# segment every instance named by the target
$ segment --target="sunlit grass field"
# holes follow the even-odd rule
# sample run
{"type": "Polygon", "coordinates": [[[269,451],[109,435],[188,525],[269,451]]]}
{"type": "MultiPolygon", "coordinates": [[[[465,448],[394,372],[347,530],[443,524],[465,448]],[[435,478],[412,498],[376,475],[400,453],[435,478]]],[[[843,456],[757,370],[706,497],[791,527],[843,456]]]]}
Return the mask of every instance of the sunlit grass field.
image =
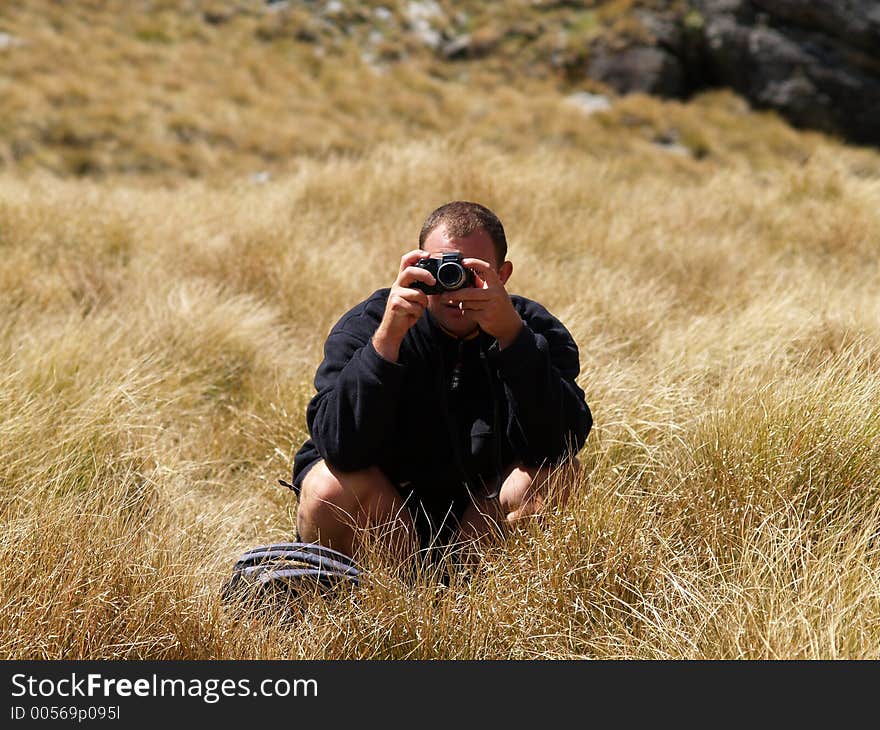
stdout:
{"type": "Polygon", "coordinates": [[[34,1],[0,13],[0,29],[22,40],[0,52],[0,88],[11,102],[0,115],[0,575],[0,658],[880,658],[880,154],[792,128],[721,91],[682,104],[637,97],[615,101],[610,111],[587,117],[552,78],[503,83],[475,64],[442,75],[426,60],[375,68],[353,54],[315,58],[312,46],[232,43],[261,19],[248,16],[182,40],[130,35],[103,3],[83,3],[77,13],[34,1]],[[485,555],[476,573],[442,588],[430,574],[413,579],[376,560],[359,592],[306,602],[293,620],[228,612],[218,595],[236,557],[249,547],[293,537],[296,501],[276,480],[289,477],[293,455],[306,437],[305,410],[326,333],[343,311],[394,279],[400,254],[415,247],[424,216],[452,198],[482,201],[505,222],[514,269],[508,290],[539,300],[568,326],[580,347],[580,377],[596,423],[580,458],[586,469],[567,510],[521,526],[485,555]],[[266,83],[243,82],[250,103],[235,101],[242,68],[266,83]],[[50,120],[73,131],[58,137],[45,132],[50,120]],[[175,132],[179,114],[198,135],[175,132]]]}

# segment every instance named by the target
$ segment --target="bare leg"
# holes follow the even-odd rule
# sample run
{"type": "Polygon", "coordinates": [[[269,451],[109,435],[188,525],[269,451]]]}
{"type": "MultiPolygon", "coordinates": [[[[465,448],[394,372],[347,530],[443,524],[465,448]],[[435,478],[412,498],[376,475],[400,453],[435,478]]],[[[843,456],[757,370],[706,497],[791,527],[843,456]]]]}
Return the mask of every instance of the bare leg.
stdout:
{"type": "Polygon", "coordinates": [[[527,467],[516,464],[504,478],[498,497],[491,500],[477,498],[465,511],[461,520],[461,538],[466,541],[479,542],[502,535],[506,527],[524,518],[542,514],[549,504],[556,508],[563,508],[569,496],[570,484],[580,467],[579,461],[574,459],[558,467],[527,467]]]}
{"type": "Polygon", "coordinates": [[[303,481],[297,513],[297,528],[302,540],[322,544],[351,556],[362,545],[363,530],[382,525],[383,532],[391,536],[391,550],[404,554],[414,546],[415,532],[411,516],[396,488],[382,471],[375,467],[353,472],[339,472],[321,460],[310,468],[303,481]]]}

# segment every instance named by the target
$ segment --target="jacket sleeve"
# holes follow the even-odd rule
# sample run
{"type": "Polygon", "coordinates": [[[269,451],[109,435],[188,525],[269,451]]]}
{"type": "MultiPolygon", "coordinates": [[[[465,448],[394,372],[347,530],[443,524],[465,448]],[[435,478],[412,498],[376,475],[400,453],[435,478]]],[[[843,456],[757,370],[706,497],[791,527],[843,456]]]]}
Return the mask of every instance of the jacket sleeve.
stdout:
{"type": "Polygon", "coordinates": [[[386,434],[390,433],[403,383],[405,365],[384,360],[375,350],[371,339],[379,321],[362,314],[358,316],[344,318],[332,330],[325,345],[323,361],[316,372],[315,385],[317,392],[307,408],[307,423],[317,450],[326,462],[340,471],[354,471],[374,465],[386,434]]]}
{"type": "Polygon", "coordinates": [[[508,430],[511,441],[523,440],[524,444],[524,459],[527,464],[555,463],[575,455],[583,446],[592,425],[592,416],[583,392],[575,380],[580,370],[578,348],[568,330],[544,308],[531,301],[523,318],[524,324],[517,338],[505,349],[496,351],[498,368],[511,408],[508,430]],[[518,440],[511,431],[517,429],[521,432],[518,440]]]}

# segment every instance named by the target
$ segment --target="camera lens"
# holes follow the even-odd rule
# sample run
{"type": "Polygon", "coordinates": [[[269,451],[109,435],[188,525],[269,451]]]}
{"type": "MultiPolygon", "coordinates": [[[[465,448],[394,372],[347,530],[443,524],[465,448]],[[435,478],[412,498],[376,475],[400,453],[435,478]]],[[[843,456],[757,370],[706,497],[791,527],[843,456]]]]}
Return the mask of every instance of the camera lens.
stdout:
{"type": "Polygon", "coordinates": [[[462,265],[452,262],[442,264],[438,269],[437,274],[437,281],[447,289],[455,289],[460,287],[465,279],[465,272],[462,265]]]}

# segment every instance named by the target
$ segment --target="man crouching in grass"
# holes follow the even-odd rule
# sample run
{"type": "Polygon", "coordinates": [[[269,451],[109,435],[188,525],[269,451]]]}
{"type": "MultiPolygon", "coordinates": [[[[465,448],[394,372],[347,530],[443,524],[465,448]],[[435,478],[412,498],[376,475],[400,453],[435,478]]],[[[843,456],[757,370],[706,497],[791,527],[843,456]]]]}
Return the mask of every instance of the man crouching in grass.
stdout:
{"type": "Polygon", "coordinates": [[[547,489],[552,472],[578,464],[575,455],[584,444],[592,424],[591,412],[575,379],[580,370],[578,348],[566,328],[540,304],[504,290],[513,271],[503,226],[493,212],[476,203],[456,201],[434,210],[422,226],[418,249],[403,255],[393,287],[379,290],[345,314],[331,330],[315,380],[316,393],[306,410],[310,437],[294,457],[293,484],[299,496],[297,518],[298,540],[319,543],[353,556],[367,527],[391,526],[397,548],[475,542],[501,534],[505,525],[565,504],[564,490],[555,490],[551,501],[547,489]]]}

